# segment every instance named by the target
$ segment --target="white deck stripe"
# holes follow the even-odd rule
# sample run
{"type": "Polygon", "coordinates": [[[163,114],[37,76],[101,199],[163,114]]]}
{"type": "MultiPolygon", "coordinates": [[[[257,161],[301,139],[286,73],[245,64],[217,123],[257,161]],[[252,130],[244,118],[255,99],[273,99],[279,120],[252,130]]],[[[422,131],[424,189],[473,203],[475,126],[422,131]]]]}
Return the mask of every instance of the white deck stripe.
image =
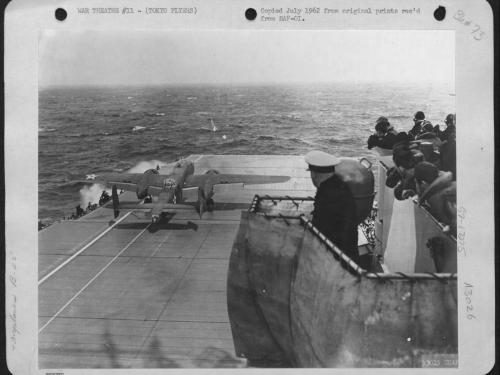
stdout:
{"type": "Polygon", "coordinates": [[[100,270],[94,277],[83,286],[81,290],[77,292],[74,296],[49,319],[46,324],[39,329],[38,333],[41,333],[63,310],[83,292],[91,283],[111,265],[127,248],[148,229],[151,225],[151,223],[145,228],[126,245],[111,261],[107,263],[105,267],[100,270]]]}
{"type": "Polygon", "coordinates": [[[52,276],[71,261],[101,238],[115,226],[122,221],[129,215],[134,211],[130,211],[112,225],[105,230],[104,231],[85,246],[57,267],[44,277],[38,281],[38,286],[39,286],[52,276]]]}
{"type": "Polygon", "coordinates": [[[200,155],[200,156],[196,158],[193,162],[194,163],[195,163],[200,160],[203,156],[206,156],[204,155],[200,155]]]}
{"type": "Polygon", "coordinates": [[[158,251],[163,244],[167,241],[170,236],[170,234],[173,232],[169,232],[159,245],[158,245],[154,251],[148,258],[150,258],[154,257],[154,256],[158,251]]]}

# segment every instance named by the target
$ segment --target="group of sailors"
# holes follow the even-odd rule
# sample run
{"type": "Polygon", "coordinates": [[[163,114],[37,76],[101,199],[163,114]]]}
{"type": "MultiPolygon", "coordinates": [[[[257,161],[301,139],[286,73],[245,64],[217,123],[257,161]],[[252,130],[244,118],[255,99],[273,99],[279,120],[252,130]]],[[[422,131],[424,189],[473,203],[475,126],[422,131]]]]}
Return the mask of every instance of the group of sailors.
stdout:
{"type": "Polygon", "coordinates": [[[98,201],[98,203],[93,203],[89,201],[87,206],[84,210],[80,205],[76,206],[76,212],[69,217],[69,219],[75,219],[85,215],[93,211],[98,208],[98,207],[103,205],[109,201],[111,197],[110,196],[104,189],[98,201]]]}
{"type": "MultiPolygon", "coordinates": [[[[414,114],[414,126],[407,132],[397,132],[385,116],[378,118],[375,124],[375,133],[368,138],[368,149],[376,147],[392,154],[395,166],[387,172],[386,185],[394,189],[395,197],[399,200],[415,197],[420,205],[424,205],[434,218],[443,224],[443,230],[456,236],[456,122],[454,113],[447,115],[445,120],[446,128],[442,131],[438,125],[434,126],[426,120],[423,112],[419,111],[414,114]]],[[[360,255],[358,249],[358,227],[359,219],[356,214],[356,203],[349,187],[336,172],[336,166],[340,163],[340,159],[323,151],[315,150],[305,155],[305,160],[308,165],[312,181],[317,190],[312,215],[312,224],[355,262],[365,269],[372,269],[375,273],[373,254],[360,255]]]]}
{"type": "Polygon", "coordinates": [[[425,115],[421,110],[414,114],[414,126],[407,132],[397,132],[385,117],[378,118],[375,124],[375,133],[368,138],[368,149],[378,147],[381,152],[391,151],[395,166],[387,171],[386,187],[394,188],[394,195],[397,200],[404,200],[413,197],[430,212],[433,217],[444,225],[444,230],[456,236],[456,118],[454,114],[448,114],[444,120],[446,127],[443,131],[438,125],[433,126],[431,122],[425,119],[425,115]]]}
{"type": "MultiPolygon", "coordinates": [[[[79,203],[76,207],[74,213],[68,216],[63,217],[63,220],[74,220],[87,214],[95,210],[106,203],[111,199],[110,195],[104,190],[101,195],[99,199],[98,203],[93,203],[89,201],[87,206],[84,210],[79,203]]],[[[39,221],[39,231],[49,225],[44,224],[39,221]]]]}

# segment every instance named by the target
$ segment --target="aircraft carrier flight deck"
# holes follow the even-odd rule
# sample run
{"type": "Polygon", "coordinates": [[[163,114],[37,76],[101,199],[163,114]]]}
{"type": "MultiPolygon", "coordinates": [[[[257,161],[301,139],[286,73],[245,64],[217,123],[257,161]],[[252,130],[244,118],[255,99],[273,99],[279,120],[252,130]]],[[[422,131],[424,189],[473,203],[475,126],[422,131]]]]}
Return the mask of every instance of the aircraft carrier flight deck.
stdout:
{"type": "MultiPolygon", "coordinates": [[[[201,219],[195,212],[173,211],[163,223],[155,224],[139,210],[123,210],[117,219],[113,219],[113,210],[100,208],[76,220],[64,220],[53,224],[39,232],[39,368],[107,368],[246,367],[245,360],[235,357],[226,301],[226,280],[230,253],[239,224],[241,210],[248,208],[255,194],[313,196],[315,191],[301,156],[234,156],[190,155],[198,174],[214,168],[221,173],[288,175],[292,178],[285,183],[245,186],[239,185],[220,185],[215,188],[215,211],[204,213],[201,219]]],[[[135,199],[134,193],[125,192],[119,199],[135,199]]],[[[161,168],[160,173],[168,173],[161,168]]]]}

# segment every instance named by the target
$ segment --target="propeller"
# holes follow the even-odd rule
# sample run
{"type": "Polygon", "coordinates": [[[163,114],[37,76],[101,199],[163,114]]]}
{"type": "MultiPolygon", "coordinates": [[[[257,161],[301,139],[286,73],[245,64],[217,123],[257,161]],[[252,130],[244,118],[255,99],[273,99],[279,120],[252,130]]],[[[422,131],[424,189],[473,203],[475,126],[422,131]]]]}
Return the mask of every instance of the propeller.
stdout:
{"type": "Polygon", "coordinates": [[[114,218],[116,219],[119,215],[119,201],[118,196],[117,189],[116,185],[113,185],[112,188],[112,199],[114,214],[114,218]]]}

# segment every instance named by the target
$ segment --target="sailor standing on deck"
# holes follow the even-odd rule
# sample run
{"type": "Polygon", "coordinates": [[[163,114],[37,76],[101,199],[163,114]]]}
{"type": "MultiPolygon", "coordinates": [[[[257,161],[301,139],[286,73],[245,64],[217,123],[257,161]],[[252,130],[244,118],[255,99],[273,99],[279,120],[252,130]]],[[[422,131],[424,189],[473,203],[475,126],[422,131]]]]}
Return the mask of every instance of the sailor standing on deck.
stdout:
{"type": "Polygon", "coordinates": [[[308,165],[312,181],[317,189],[315,198],[312,222],[314,226],[355,262],[359,263],[358,240],[358,232],[356,220],[356,208],[353,196],[347,184],[335,172],[335,166],[340,163],[340,160],[334,156],[321,151],[312,151],[305,155],[305,160],[308,165]]]}

